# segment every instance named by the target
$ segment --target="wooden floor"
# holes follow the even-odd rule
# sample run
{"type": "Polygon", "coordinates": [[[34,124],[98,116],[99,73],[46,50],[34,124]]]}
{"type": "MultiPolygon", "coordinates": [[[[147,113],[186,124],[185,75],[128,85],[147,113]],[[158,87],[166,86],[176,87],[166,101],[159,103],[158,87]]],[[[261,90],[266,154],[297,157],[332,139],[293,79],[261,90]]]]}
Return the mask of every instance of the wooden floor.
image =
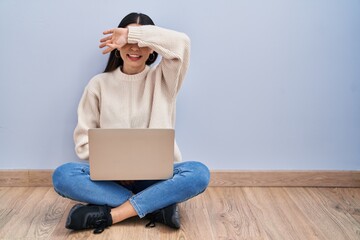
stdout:
{"type": "Polygon", "coordinates": [[[154,228],[148,229],[144,227],[147,221],[136,218],[131,219],[106,229],[101,235],[93,235],[91,230],[75,232],[64,228],[67,215],[74,202],[59,196],[50,187],[0,187],[0,239],[154,239],[194,239],[198,240],[223,239],[299,239],[303,240],[312,239],[336,240],[347,239],[360,239],[360,188],[266,188],[224,187],[210,187],[203,194],[179,205],[182,223],[181,230],[172,230],[159,224],[154,228]]]}

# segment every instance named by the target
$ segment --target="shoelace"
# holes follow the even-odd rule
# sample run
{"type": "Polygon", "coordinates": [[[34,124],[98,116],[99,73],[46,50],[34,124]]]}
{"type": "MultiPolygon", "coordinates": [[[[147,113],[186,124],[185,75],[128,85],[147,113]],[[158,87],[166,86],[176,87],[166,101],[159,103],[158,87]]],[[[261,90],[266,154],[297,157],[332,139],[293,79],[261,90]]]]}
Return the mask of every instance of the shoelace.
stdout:
{"type": "Polygon", "coordinates": [[[148,228],[152,228],[156,226],[155,222],[152,218],[149,222],[150,223],[147,223],[145,227],[148,228]]]}
{"type": "Polygon", "coordinates": [[[164,214],[163,211],[159,211],[152,213],[150,217],[150,221],[144,226],[147,228],[152,228],[156,226],[156,222],[159,221],[160,218],[163,217],[163,219],[165,219],[164,216],[161,216],[164,214]]]}
{"type": "Polygon", "coordinates": [[[94,229],[93,233],[95,234],[99,234],[103,232],[106,227],[107,227],[106,222],[105,220],[98,220],[101,221],[100,225],[96,228],[94,229]]]}
{"type": "Polygon", "coordinates": [[[99,215],[95,214],[96,215],[89,216],[86,223],[86,226],[89,226],[89,228],[95,228],[93,232],[95,234],[97,234],[102,233],[107,226],[107,222],[104,218],[103,214],[99,215]]]}

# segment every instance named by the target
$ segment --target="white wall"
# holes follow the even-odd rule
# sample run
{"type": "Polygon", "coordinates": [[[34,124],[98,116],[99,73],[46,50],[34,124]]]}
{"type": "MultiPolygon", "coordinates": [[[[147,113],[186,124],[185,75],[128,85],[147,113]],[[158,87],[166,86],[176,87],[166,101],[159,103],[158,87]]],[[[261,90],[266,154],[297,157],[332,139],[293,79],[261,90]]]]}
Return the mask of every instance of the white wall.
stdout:
{"type": "Polygon", "coordinates": [[[51,169],[62,163],[77,160],[73,148],[72,133],[76,123],[76,109],[84,87],[92,76],[102,71],[107,60],[98,48],[98,41],[102,36],[102,31],[116,26],[125,14],[134,11],[143,12],[151,16],[157,25],[185,32],[192,38],[192,51],[191,66],[178,99],[177,126],[177,139],[185,159],[203,161],[212,169],[293,169],[360,170],[360,2],[356,0],[317,0],[293,1],[289,0],[197,1],[188,0],[176,1],[91,1],[0,0],[0,169],[51,169]]]}

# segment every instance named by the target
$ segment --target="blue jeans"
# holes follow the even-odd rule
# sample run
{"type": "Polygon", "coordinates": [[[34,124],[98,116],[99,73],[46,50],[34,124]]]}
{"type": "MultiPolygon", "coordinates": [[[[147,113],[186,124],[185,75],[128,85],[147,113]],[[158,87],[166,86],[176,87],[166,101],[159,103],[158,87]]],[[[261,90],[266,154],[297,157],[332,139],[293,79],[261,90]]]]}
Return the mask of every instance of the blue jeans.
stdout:
{"type": "Polygon", "coordinates": [[[107,205],[112,207],[116,207],[129,200],[136,211],[139,217],[143,217],[147,214],[172,204],[182,202],[195,196],[201,193],[205,190],[209,183],[210,175],[208,168],[200,162],[189,161],[187,162],[175,163],[173,177],[166,180],[146,180],[136,181],[130,185],[122,185],[115,181],[92,181],[90,178],[90,171],[88,163],[67,163],[58,167],[53,174],[53,185],[56,192],[64,197],[83,202],[99,205],[107,205]]]}

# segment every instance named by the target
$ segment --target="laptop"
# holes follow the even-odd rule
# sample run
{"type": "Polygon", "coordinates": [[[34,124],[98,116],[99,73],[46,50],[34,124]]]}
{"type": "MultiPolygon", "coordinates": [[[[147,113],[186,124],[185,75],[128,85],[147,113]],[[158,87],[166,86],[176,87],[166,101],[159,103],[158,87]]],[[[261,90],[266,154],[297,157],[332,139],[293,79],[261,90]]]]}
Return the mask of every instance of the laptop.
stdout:
{"type": "Polygon", "coordinates": [[[173,174],[174,154],[174,129],[105,129],[97,128],[88,130],[89,142],[90,179],[95,180],[158,180],[171,178],[173,174]]]}

